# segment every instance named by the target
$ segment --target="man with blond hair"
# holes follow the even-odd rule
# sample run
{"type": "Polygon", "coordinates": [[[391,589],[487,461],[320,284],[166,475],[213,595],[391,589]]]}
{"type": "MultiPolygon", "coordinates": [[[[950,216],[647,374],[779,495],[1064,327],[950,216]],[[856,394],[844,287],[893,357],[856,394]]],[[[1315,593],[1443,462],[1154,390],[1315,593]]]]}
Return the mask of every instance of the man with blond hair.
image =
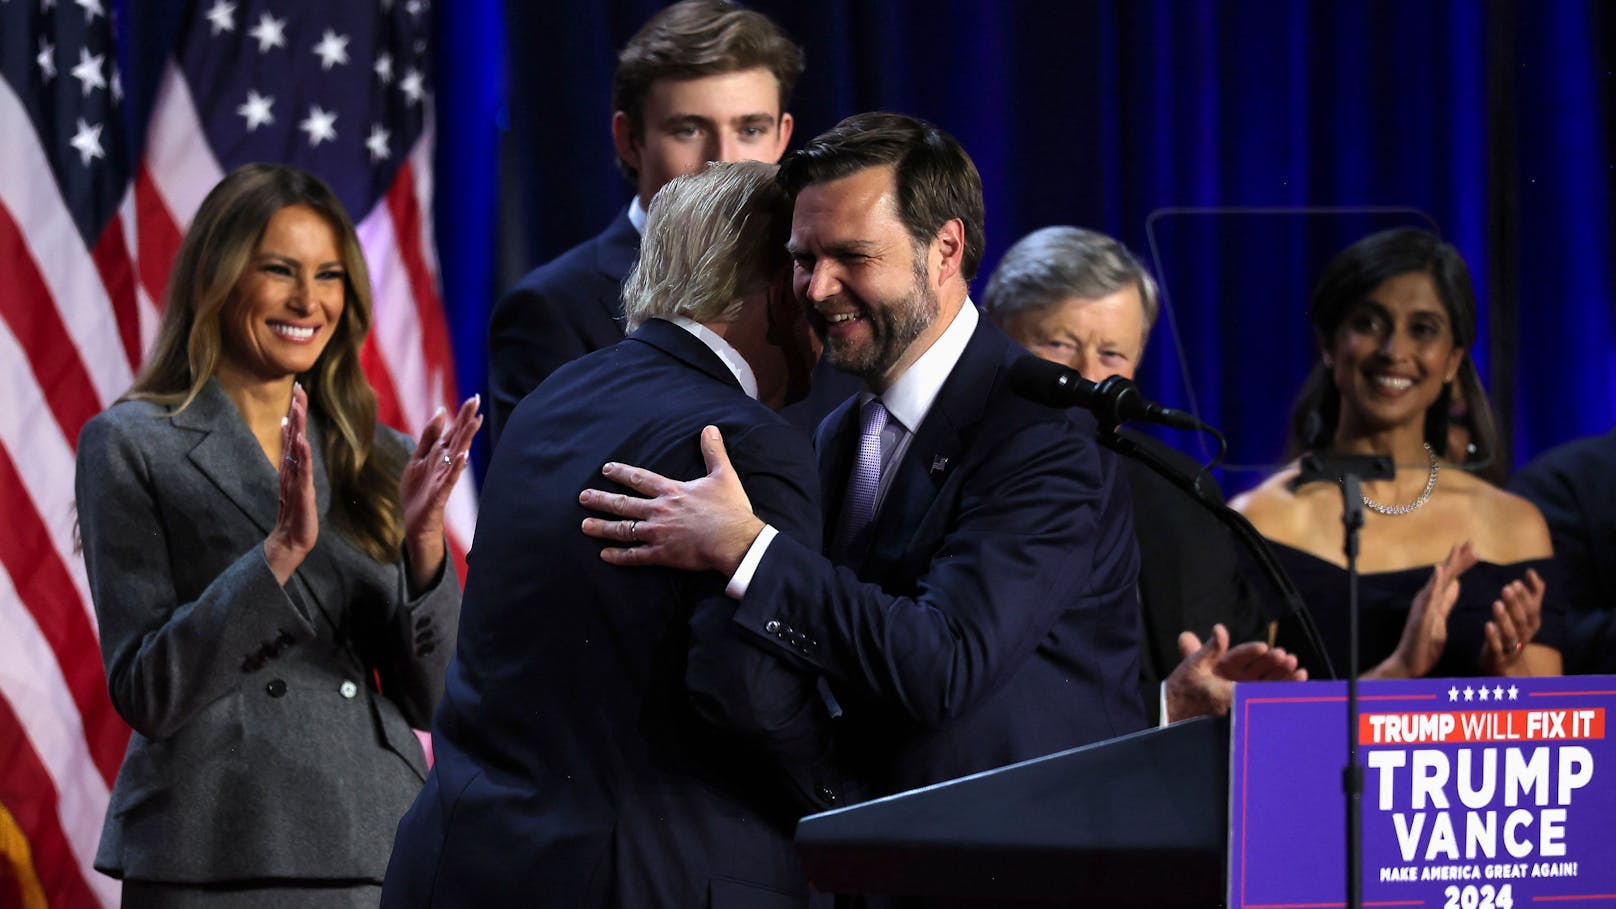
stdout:
{"type": "Polygon", "coordinates": [[[719,426],[736,448],[735,465],[759,514],[805,540],[820,536],[817,476],[807,438],[772,411],[803,391],[815,357],[806,323],[784,283],[790,203],[769,164],[721,164],[668,183],[651,207],[642,254],[624,289],[629,338],[564,366],[515,410],[487,475],[462,612],[459,640],[433,730],[437,761],[420,797],[401,823],[382,904],[392,906],[800,906],[809,902],[808,886],[790,843],[796,817],[840,804],[842,785],[828,767],[827,714],[811,674],[777,660],[741,639],[721,577],[616,568],[599,561],[598,545],[580,534],[579,490],[598,481],[602,462],[626,458],[673,477],[699,477],[705,470],[696,439],[705,425],[719,426]]]}

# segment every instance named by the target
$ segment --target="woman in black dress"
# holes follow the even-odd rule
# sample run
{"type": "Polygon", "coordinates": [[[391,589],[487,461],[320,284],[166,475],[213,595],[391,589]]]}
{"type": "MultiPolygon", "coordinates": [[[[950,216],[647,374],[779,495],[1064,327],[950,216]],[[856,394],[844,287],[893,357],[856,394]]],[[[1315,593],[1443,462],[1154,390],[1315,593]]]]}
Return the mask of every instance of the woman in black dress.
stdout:
{"type": "MultiPolygon", "coordinates": [[[[1565,616],[1552,597],[1545,600],[1551,545],[1544,519],[1533,505],[1443,460],[1448,409],[1457,382],[1473,411],[1487,405],[1467,351],[1475,336],[1475,303],[1466,266],[1455,250],[1424,230],[1400,229],[1371,235],[1341,252],[1327,265],[1313,293],[1309,312],[1321,358],[1296,409],[1292,436],[1298,450],[1391,457],[1397,466],[1395,478],[1364,483],[1366,518],[1360,537],[1361,675],[1368,678],[1559,675],[1565,616]]],[[[1337,667],[1346,667],[1348,617],[1340,489],[1324,483],[1290,488],[1298,466],[1293,463],[1233,502],[1270,541],[1313,612],[1337,667]]],[[[1487,451],[1497,451],[1494,438],[1481,440],[1487,451]]],[[[1473,423],[1491,433],[1491,419],[1473,423]]]]}

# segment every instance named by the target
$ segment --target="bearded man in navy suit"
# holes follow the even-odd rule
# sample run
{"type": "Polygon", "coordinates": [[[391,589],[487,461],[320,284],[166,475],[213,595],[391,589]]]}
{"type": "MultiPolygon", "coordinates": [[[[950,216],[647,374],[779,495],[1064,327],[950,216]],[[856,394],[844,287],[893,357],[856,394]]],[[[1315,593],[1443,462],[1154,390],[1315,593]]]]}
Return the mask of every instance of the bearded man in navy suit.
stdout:
{"type": "Polygon", "coordinates": [[[1140,631],[1134,584],[1139,560],[1115,457],[1097,448],[1093,419],[1024,400],[1010,389],[1009,365],[1026,352],[978,314],[967,292],[983,251],[983,201],[979,173],[957,141],[929,123],[879,112],[849,118],[786,160],[780,177],[795,200],[790,242],[795,290],[825,348],[826,361],[861,378],[864,389],[824,420],[816,439],[824,502],[824,537],[795,535],[757,512],[716,434],[702,436],[711,473],[696,482],[678,482],[642,468],[607,465],[605,476],[651,497],[587,490],[582,504],[625,518],[586,520],[585,532],[621,543],[602,551],[607,562],[717,571],[738,604],[733,624],[762,650],[789,664],[823,675],[843,709],[837,745],[879,792],[911,788],[1135,731],[1145,724],[1137,683],[1140,631]]]}
{"type": "Polygon", "coordinates": [[[699,477],[705,469],[695,438],[705,424],[719,426],[735,447],[734,470],[748,485],[759,514],[794,537],[818,538],[818,481],[807,438],[772,410],[803,391],[816,354],[807,323],[789,292],[784,244],[791,209],[771,164],[725,164],[669,183],[652,206],[643,254],[625,288],[629,338],[563,367],[515,410],[486,478],[454,657],[433,729],[436,763],[423,790],[399,827],[382,903],[389,906],[807,906],[809,889],[789,840],[797,816],[841,804],[842,784],[830,764],[826,708],[810,671],[775,659],[742,639],[722,578],[665,570],[627,570],[602,563],[596,543],[577,532],[585,515],[576,498],[607,459],[633,460],[675,477],[699,477]]]}

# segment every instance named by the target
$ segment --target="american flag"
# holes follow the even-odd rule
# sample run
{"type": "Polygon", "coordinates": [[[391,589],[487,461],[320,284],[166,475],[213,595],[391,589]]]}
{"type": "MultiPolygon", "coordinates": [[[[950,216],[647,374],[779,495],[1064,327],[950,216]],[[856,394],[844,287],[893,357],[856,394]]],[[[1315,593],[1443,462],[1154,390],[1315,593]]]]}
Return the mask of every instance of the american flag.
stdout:
{"type": "MultiPolygon", "coordinates": [[[[450,344],[439,295],[431,224],[433,120],[425,1],[371,3],[289,0],[203,0],[188,11],[163,75],[141,155],[124,148],[124,100],[112,28],[105,0],[0,0],[0,425],[0,843],[0,906],[116,906],[118,884],[91,869],[105,809],[129,732],[108,702],[84,566],[74,543],[73,454],[82,424],[126,391],[155,334],[172,257],[203,196],[229,170],[251,161],[279,161],[307,168],[331,184],[357,222],[373,281],[376,313],[364,360],[385,422],[413,434],[442,406],[456,405],[450,344]]],[[[461,564],[474,519],[474,495],[464,481],[450,502],[451,546],[461,564]]]]}

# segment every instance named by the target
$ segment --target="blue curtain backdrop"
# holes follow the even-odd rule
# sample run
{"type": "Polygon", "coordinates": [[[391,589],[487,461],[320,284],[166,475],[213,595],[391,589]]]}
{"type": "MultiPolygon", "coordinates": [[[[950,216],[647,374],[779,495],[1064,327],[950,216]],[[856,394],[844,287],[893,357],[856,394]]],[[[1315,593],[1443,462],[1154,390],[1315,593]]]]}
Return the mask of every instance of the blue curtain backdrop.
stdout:
{"type": "MultiPolygon", "coordinates": [[[[886,108],[929,118],[959,137],[982,170],[986,188],[988,253],[976,290],[1008,244],[1036,227],[1066,222],[1108,231],[1148,259],[1153,247],[1175,311],[1171,324],[1157,328],[1140,383],[1165,403],[1194,406],[1232,439],[1231,461],[1259,464],[1279,459],[1288,404],[1314,355],[1302,314],[1313,275],[1328,254],[1358,233],[1395,223],[1430,223],[1457,245],[1471,266],[1482,313],[1475,358],[1506,427],[1514,464],[1564,440],[1616,426],[1616,6],[1599,0],[1408,2],[1038,0],[825,0],[749,4],[773,17],[805,48],[808,68],[791,107],[798,120],[796,145],[852,112],[886,108]],[[1305,214],[1273,209],[1399,207],[1413,213],[1305,214]]],[[[615,170],[609,134],[609,87],[616,49],[662,4],[651,0],[460,0],[433,4],[439,57],[438,236],[459,374],[467,394],[485,383],[485,325],[492,301],[524,272],[596,232],[627,202],[632,190],[615,170]]],[[[130,53],[161,42],[162,16],[130,17],[124,26],[147,35],[130,53]]],[[[1224,479],[1238,489],[1253,479],[1235,472],[1224,479]]]]}

